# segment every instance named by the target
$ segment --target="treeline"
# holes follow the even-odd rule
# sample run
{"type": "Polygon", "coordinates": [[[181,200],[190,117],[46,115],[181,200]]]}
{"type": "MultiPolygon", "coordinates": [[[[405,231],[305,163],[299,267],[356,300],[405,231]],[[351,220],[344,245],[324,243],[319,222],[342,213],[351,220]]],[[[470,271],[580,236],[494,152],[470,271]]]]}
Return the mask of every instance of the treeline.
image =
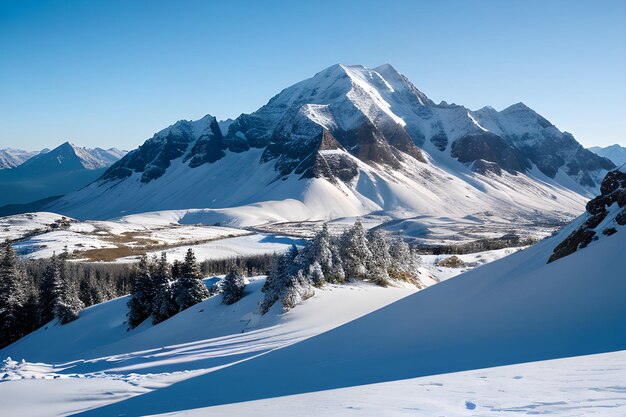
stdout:
{"type": "Polygon", "coordinates": [[[81,309],[128,293],[132,279],[132,270],[127,265],[105,264],[92,264],[68,262],[69,254],[65,251],[48,259],[36,260],[23,260],[18,257],[8,241],[0,246],[0,347],[3,347],[57,318],[62,325],[75,319],[81,309]]]}
{"type": "Polygon", "coordinates": [[[516,234],[510,233],[497,238],[492,238],[480,239],[473,241],[459,244],[439,245],[414,245],[413,248],[421,254],[443,255],[444,254],[469,254],[479,252],[515,247],[529,246],[538,242],[538,239],[532,237],[522,238],[516,234]]]}
{"type": "Polygon", "coordinates": [[[284,309],[289,309],[314,295],[314,287],[320,287],[327,283],[343,284],[347,281],[367,281],[386,287],[392,280],[408,281],[420,286],[418,275],[419,257],[401,237],[391,238],[379,230],[366,231],[361,222],[357,221],[352,227],[346,230],[339,236],[331,236],[326,225],[315,236],[306,246],[299,250],[294,246],[284,255],[275,256],[274,264],[263,287],[264,297],[260,307],[261,313],[267,312],[277,301],[281,301],[284,309]]]}
{"type": "Polygon", "coordinates": [[[300,250],[295,245],[285,254],[249,256],[230,259],[197,261],[192,249],[188,250],[183,261],[168,262],[165,253],[151,257],[144,256],[135,264],[121,264],[69,262],[67,250],[49,259],[35,260],[19,260],[8,241],[2,245],[0,256],[0,347],[5,346],[55,319],[64,324],[76,319],[80,309],[130,293],[127,315],[129,328],[134,328],[149,318],[154,325],[213,295],[222,292],[224,304],[233,304],[245,295],[245,276],[269,275],[263,287],[264,297],[259,308],[262,315],[280,299],[284,309],[292,308],[314,294],[314,287],[320,287],[327,283],[343,283],[351,281],[368,281],[384,287],[393,281],[407,281],[419,285],[418,275],[419,257],[402,238],[390,238],[379,230],[367,231],[359,221],[339,236],[331,236],[326,225],[300,250]],[[228,274],[209,289],[203,281],[203,277],[228,274]]]}
{"type": "MultiPolygon", "coordinates": [[[[50,258],[33,260],[19,259],[8,241],[0,246],[0,349],[55,319],[64,324],[74,320],[81,309],[131,293],[134,289],[141,287],[140,282],[146,282],[145,267],[149,265],[150,272],[160,284],[177,279],[185,274],[189,275],[190,268],[183,262],[174,261],[170,266],[165,259],[143,259],[137,264],[96,263],[71,261],[67,250],[50,258]],[[155,267],[160,261],[162,273],[155,273],[155,267]]],[[[254,255],[218,260],[205,260],[191,268],[191,275],[207,276],[227,274],[232,271],[242,276],[266,275],[273,265],[273,255],[254,255]]],[[[164,297],[164,292],[160,291],[157,309],[146,308],[148,302],[136,300],[141,308],[132,311],[137,312],[146,307],[144,312],[128,317],[132,328],[139,320],[154,314],[158,323],[178,311],[181,305],[188,305],[194,301],[185,301],[179,290],[173,304],[170,296],[164,297]]],[[[185,291],[193,293],[194,286],[184,279],[180,285],[188,285],[185,291]]],[[[205,295],[201,287],[197,285],[196,299],[205,295]]]]}
{"type": "Polygon", "coordinates": [[[204,264],[211,266],[216,273],[222,272],[217,267],[231,268],[229,274],[210,288],[205,285],[203,278],[206,274],[202,271],[193,251],[189,247],[183,261],[176,260],[170,265],[167,260],[165,252],[158,257],[149,258],[143,255],[135,268],[135,277],[132,284],[128,306],[128,320],[129,328],[133,329],[151,317],[152,324],[157,324],[217,293],[224,293],[223,302],[228,305],[237,301],[244,295],[245,281],[242,274],[237,272],[236,268],[244,268],[252,270],[265,262],[263,257],[257,257],[246,260],[238,259],[216,263],[204,264]]]}
{"type": "Polygon", "coordinates": [[[235,271],[245,276],[251,277],[252,276],[267,275],[271,269],[273,264],[275,255],[271,254],[265,254],[261,255],[254,255],[214,260],[204,260],[201,264],[202,272],[207,276],[222,275],[230,272],[235,271]]]}

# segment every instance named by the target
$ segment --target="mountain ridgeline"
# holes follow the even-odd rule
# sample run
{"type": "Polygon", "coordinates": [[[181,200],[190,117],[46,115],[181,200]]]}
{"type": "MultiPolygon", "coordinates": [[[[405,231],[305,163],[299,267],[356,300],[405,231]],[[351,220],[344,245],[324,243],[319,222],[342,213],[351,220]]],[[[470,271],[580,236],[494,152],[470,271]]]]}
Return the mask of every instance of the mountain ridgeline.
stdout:
{"type": "MultiPolygon", "coordinates": [[[[304,182],[297,193],[271,184],[277,181],[296,178],[300,180],[324,179],[345,193],[350,189],[359,206],[358,214],[378,209],[413,208],[396,195],[392,185],[381,186],[381,178],[396,183],[407,179],[422,185],[440,175],[453,176],[477,188],[471,177],[499,181],[497,177],[517,177],[514,181],[524,181],[520,175],[543,182],[547,181],[568,191],[588,197],[594,194],[607,171],[615,167],[612,162],[585,149],[568,133],[562,131],[521,102],[499,112],[488,106],[474,112],[463,106],[443,102],[436,104],[389,64],[370,69],[359,66],[335,65],[282,91],[254,113],[241,115],[233,121],[219,122],[210,114],[197,121],[180,121],[158,133],[110,167],[97,183],[54,204],[51,209],[83,217],[91,213],[97,217],[118,215],[122,210],[99,211],[90,203],[114,189],[129,202],[134,212],[153,210],[241,205],[281,198],[306,199],[304,182]],[[241,192],[241,198],[225,202],[209,189],[215,187],[215,179],[224,184],[231,180],[212,173],[213,183],[198,184],[196,189],[176,187],[180,197],[177,202],[159,201],[141,202],[141,188],[167,177],[163,184],[172,184],[172,177],[188,177],[201,182],[203,175],[190,173],[212,165],[219,171],[220,163],[246,165],[240,171],[258,178],[251,192],[241,192]],[[389,180],[390,171],[403,174],[404,180],[389,180]],[[375,197],[363,191],[366,184],[373,183],[375,197]],[[199,189],[206,193],[206,198],[197,197],[199,189]],[[378,178],[360,175],[367,171],[378,178]],[[266,187],[270,196],[262,194],[266,187]],[[249,166],[254,163],[258,171],[249,166]]],[[[554,194],[542,188],[537,194],[554,194]]],[[[420,192],[412,184],[412,192],[420,192]]]]}

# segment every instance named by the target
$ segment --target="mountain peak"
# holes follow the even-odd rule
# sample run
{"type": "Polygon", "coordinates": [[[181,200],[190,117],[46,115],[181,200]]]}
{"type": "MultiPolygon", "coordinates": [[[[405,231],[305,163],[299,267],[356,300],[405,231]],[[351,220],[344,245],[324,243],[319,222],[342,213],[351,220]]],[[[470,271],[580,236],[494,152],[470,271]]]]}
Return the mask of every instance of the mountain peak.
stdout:
{"type": "Polygon", "coordinates": [[[531,108],[524,103],[522,102],[518,102],[502,110],[502,112],[524,111],[530,111],[535,112],[531,108]]]}

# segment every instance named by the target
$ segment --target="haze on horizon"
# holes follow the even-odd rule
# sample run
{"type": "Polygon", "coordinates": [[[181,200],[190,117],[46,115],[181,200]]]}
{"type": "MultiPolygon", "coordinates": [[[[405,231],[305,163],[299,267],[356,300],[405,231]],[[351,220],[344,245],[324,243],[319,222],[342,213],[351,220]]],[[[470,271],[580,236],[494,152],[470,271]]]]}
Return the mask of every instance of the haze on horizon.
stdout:
{"type": "Polygon", "coordinates": [[[67,140],[80,146],[133,149],[156,132],[180,119],[197,119],[208,113],[222,120],[254,111],[283,89],[335,63],[360,64],[371,68],[389,62],[433,100],[460,103],[473,110],[488,105],[500,110],[521,100],[560,128],[571,132],[584,146],[626,144],[626,29],[626,1],[607,1],[600,4],[589,1],[465,2],[430,3],[401,0],[387,2],[321,1],[313,5],[281,1],[212,3],[196,1],[133,1],[87,2],[72,0],[61,2],[24,0],[0,2],[0,49],[4,58],[0,71],[0,148],[11,147],[33,150],[54,147],[67,140]]]}

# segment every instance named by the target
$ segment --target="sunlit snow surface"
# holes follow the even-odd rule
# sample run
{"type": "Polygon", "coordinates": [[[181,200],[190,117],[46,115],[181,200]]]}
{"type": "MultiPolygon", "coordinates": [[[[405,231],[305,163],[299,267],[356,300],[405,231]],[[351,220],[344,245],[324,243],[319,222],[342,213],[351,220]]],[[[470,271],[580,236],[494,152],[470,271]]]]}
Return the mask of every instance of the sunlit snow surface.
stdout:
{"type": "Polygon", "coordinates": [[[611,353],[537,362],[419,378],[263,400],[171,413],[161,415],[197,417],[209,415],[219,417],[243,416],[252,417],[297,416],[360,416],[409,416],[422,417],[445,416],[497,416],[544,415],[568,417],[599,416],[626,416],[626,351],[611,353]]]}

